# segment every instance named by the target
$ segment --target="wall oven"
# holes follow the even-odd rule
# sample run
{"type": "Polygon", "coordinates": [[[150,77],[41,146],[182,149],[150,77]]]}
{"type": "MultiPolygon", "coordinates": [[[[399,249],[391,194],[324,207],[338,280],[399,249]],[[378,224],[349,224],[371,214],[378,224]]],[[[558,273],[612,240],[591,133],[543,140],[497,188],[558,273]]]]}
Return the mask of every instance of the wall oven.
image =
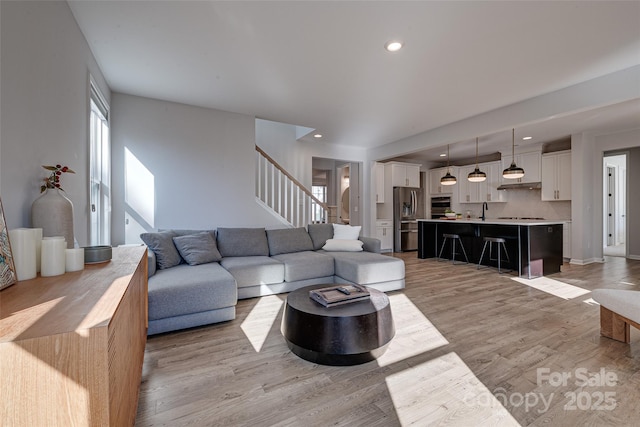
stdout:
{"type": "Polygon", "coordinates": [[[431,219],[438,219],[444,216],[446,210],[451,208],[451,196],[440,196],[436,197],[431,197],[431,219]]]}

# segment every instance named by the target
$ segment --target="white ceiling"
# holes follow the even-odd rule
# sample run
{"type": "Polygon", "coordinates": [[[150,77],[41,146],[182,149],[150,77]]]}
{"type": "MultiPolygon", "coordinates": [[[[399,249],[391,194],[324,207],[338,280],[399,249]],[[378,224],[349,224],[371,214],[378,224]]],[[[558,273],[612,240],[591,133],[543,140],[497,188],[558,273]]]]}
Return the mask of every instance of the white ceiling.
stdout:
{"type": "MultiPolygon", "coordinates": [[[[259,118],[314,128],[323,134],[325,142],[371,148],[640,64],[640,2],[601,1],[535,2],[319,1],[276,2],[156,1],[69,1],[71,9],[113,91],[253,115],[259,118]],[[401,39],[406,46],[397,53],[386,52],[382,46],[391,39],[401,39]]],[[[636,101],[539,124],[517,132],[538,132],[537,141],[557,139],[588,127],[595,129],[640,127],[640,103],[636,101]]],[[[511,140],[510,132],[481,137],[481,155],[511,140]]],[[[475,152],[474,141],[462,141],[459,157],[475,152]]],[[[438,150],[416,155],[434,156],[438,150]]]]}

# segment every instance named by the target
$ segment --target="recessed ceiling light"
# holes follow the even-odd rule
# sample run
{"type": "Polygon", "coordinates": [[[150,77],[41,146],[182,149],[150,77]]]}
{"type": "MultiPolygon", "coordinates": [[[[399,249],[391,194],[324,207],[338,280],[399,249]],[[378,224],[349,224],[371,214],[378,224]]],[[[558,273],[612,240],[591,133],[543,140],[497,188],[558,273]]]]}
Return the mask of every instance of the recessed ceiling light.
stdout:
{"type": "Polygon", "coordinates": [[[531,140],[532,138],[531,136],[527,136],[525,137],[521,138],[524,140],[531,140]]]}
{"type": "Polygon", "coordinates": [[[403,43],[399,41],[390,41],[385,44],[385,49],[390,52],[395,52],[399,50],[403,47],[403,43]]]}
{"type": "Polygon", "coordinates": [[[316,138],[322,138],[323,135],[319,133],[317,133],[313,135],[315,139],[316,138]]]}
{"type": "Polygon", "coordinates": [[[438,156],[442,157],[446,157],[446,153],[443,153],[438,156]]]}

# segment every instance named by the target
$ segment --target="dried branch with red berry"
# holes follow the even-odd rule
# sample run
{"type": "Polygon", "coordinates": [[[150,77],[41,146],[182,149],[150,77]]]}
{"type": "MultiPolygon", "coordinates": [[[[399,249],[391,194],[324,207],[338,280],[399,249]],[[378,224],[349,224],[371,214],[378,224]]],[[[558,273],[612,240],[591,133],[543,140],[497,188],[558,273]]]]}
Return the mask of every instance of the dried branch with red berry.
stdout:
{"type": "Polygon", "coordinates": [[[61,187],[60,180],[62,173],[76,173],[67,166],[63,166],[59,165],[53,166],[41,166],[52,173],[46,178],[44,178],[44,184],[40,186],[41,193],[45,191],[50,188],[56,188],[63,191],[65,190],[61,187]]]}

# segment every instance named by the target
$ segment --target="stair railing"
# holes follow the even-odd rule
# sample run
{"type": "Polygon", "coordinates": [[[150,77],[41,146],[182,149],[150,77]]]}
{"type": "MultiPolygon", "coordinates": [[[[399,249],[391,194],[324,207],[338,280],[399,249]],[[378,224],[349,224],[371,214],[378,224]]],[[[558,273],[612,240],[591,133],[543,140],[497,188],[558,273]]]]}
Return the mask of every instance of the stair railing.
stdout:
{"type": "Polygon", "coordinates": [[[326,204],[321,201],[281,166],[260,148],[256,145],[256,197],[257,201],[284,223],[293,227],[303,227],[310,223],[327,222],[328,208],[326,204]]]}

